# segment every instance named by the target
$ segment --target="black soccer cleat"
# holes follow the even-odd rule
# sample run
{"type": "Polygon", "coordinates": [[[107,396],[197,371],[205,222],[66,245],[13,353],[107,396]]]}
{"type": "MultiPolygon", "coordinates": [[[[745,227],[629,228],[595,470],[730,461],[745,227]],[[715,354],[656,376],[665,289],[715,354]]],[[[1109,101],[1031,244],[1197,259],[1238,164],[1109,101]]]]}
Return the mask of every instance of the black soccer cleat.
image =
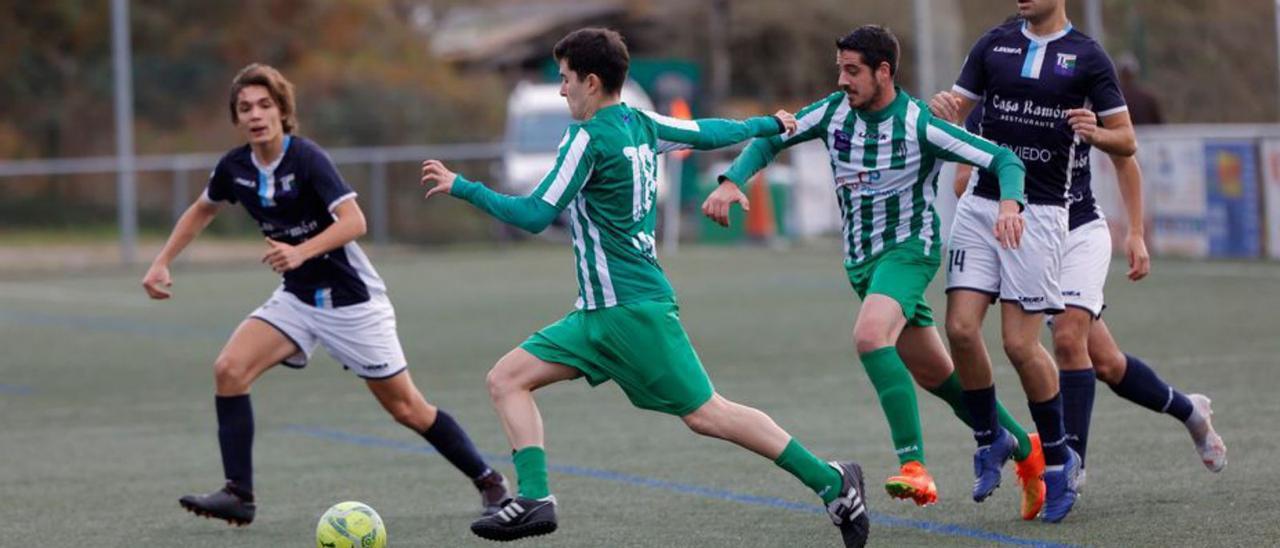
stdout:
{"type": "Polygon", "coordinates": [[[253,495],[235,487],[232,483],[228,482],[223,488],[217,491],[201,495],[187,495],[180,498],[179,502],[182,507],[199,516],[224,520],[233,525],[240,526],[247,526],[253,521],[256,510],[253,495]]]}
{"type": "Polygon", "coordinates": [[[829,515],[835,525],[839,528],[846,548],[861,548],[865,546],[868,539],[870,526],[869,513],[865,503],[864,492],[865,494],[863,473],[859,465],[851,461],[831,463],[838,470],[842,478],[842,484],[838,498],[827,505],[829,515]]]}
{"type": "Polygon", "coordinates": [[[499,512],[512,498],[509,492],[509,488],[506,478],[496,470],[489,470],[488,472],[472,482],[480,493],[484,516],[490,516],[499,512]]]}
{"type": "Polygon", "coordinates": [[[554,532],[557,528],[557,522],[555,512],[556,501],[553,495],[542,499],[531,499],[523,497],[517,497],[511,500],[497,513],[474,521],[471,526],[472,532],[478,536],[492,541],[510,541],[528,537],[544,535],[554,532]]]}

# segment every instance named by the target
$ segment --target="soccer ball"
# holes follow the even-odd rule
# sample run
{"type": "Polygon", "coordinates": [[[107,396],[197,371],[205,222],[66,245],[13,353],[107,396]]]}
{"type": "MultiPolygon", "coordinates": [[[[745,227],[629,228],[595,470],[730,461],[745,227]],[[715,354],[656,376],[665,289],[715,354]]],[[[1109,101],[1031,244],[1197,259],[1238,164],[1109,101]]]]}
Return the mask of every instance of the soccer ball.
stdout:
{"type": "Polygon", "coordinates": [[[387,533],[381,518],[371,507],[360,502],[349,501],[339,503],[329,508],[320,518],[316,531],[316,548],[385,548],[387,543],[387,533]]]}

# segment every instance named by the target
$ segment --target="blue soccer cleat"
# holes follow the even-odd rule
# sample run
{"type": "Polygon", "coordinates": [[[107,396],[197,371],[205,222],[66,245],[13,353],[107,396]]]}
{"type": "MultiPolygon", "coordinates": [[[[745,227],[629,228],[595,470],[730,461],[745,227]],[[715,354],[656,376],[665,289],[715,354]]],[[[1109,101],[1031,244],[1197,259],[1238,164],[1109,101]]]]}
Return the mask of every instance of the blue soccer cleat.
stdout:
{"type": "Polygon", "coordinates": [[[1046,491],[1046,498],[1041,517],[1045,523],[1056,523],[1065,518],[1072,508],[1078,496],[1078,483],[1079,475],[1082,470],[1080,457],[1074,450],[1068,447],[1068,458],[1066,463],[1060,466],[1047,467],[1044,476],[1046,491]]]}
{"type": "Polygon", "coordinates": [[[975,480],[972,495],[974,502],[981,502],[990,496],[993,491],[1000,485],[1002,467],[1011,457],[1017,446],[1017,442],[1003,427],[999,432],[998,436],[991,445],[979,447],[974,456],[974,466],[975,480]]]}

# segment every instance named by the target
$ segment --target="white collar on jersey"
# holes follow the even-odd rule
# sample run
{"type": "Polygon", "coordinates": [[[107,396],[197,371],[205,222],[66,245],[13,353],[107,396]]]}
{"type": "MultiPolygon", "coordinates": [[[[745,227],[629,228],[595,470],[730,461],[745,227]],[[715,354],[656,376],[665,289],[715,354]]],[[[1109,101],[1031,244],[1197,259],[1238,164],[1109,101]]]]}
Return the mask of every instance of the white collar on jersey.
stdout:
{"type": "Polygon", "coordinates": [[[255,153],[250,149],[251,160],[255,167],[260,171],[268,174],[272,174],[282,161],[290,146],[292,135],[286,133],[283,140],[281,152],[277,158],[269,165],[263,165],[255,153]]]}
{"type": "Polygon", "coordinates": [[[1032,41],[1037,43],[1044,44],[1058,39],[1063,37],[1073,30],[1073,26],[1069,20],[1066,25],[1062,30],[1046,36],[1040,36],[1033,34],[1030,30],[1028,22],[1024,21],[1022,24],[1021,31],[1023,35],[1032,41]]]}

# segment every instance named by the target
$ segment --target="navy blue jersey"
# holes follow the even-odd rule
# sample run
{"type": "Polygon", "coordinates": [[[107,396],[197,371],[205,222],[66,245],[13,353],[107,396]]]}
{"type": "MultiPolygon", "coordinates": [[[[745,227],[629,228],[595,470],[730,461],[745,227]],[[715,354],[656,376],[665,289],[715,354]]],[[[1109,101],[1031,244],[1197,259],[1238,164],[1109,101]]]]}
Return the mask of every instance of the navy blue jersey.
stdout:
{"type": "MultiPolygon", "coordinates": [[[[1089,146],[1078,147],[1083,150],[1083,159],[1078,158],[1072,173],[1072,184],[1069,199],[1069,229],[1071,230],[1095,220],[1102,218],[1101,211],[1097,204],[1091,189],[1091,174],[1089,166],[1089,146]]],[[[965,120],[964,126],[966,130],[977,135],[982,135],[982,118],[984,114],[983,102],[979,102],[965,120]]]]}
{"type": "MultiPolygon", "coordinates": [[[[303,138],[286,135],[282,154],[273,165],[261,166],[248,145],[235,148],[222,157],[212,172],[204,198],[214,202],[241,203],[260,227],[265,237],[296,246],[318,234],[334,223],[333,210],[341,203],[355,197],[355,192],[346,184],[325,152],[313,142],[303,138]]],[[[354,241],[316,257],[283,275],[284,288],[304,302],[320,308],[340,307],[369,301],[371,294],[385,293],[385,286],[364,253],[354,241]]]]}
{"type": "MultiPolygon", "coordinates": [[[[980,134],[1014,151],[1027,167],[1027,198],[1029,203],[1066,206],[1069,202],[1078,203],[1083,216],[1097,215],[1089,188],[1089,146],[1076,138],[1067,121],[1066,112],[1074,108],[1090,108],[1102,117],[1127,111],[1111,60],[1095,41],[1069,26],[1061,32],[1045,37],[1036,37],[1028,31],[1024,22],[1016,21],[995,28],[976,41],[952,90],[984,106],[980,121],[980,134]]],[[[974,193],[982,197],[999,199],[998,183],[994,174],[981,172],[974,193]]],[[[1078,219],[1072,215],[1072,226],[1076,226],[1078,219]]]]}

